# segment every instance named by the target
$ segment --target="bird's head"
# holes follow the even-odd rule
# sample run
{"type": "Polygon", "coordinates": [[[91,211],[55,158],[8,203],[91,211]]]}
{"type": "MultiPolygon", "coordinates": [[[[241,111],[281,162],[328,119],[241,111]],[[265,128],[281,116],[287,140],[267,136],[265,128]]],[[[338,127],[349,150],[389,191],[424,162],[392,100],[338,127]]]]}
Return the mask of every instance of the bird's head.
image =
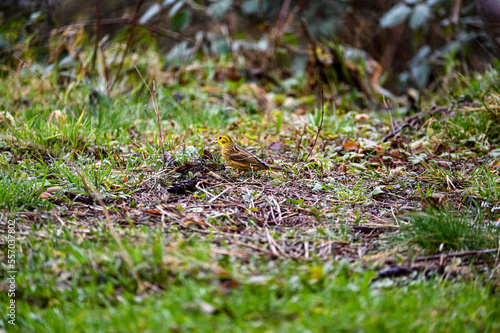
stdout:
{"type": "Polygon", "coordinates": [[[221,147],[224,147],[228,145],[234,144],[234,142],[229,136],[225,135],[219,135],[214,141],[214,143],[218,143],[221,147]]]}

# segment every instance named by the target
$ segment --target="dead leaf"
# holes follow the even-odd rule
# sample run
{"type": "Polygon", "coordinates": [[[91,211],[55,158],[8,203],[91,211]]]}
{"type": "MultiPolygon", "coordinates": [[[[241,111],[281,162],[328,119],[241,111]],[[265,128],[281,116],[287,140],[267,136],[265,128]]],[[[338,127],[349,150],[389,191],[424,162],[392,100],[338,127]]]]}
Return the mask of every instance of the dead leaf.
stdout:
{"type": "Polygon", "coordinates": [[[272,142],[269,147],[272,150],[277,151],[281,149],[282,147],[282,146],[281,142],[272,142]]]}
{"type": "Polygon", "coordinates": [[[344,151],[355,151],[357,150],[359,146],[356,142],[348,140],[344,143],[343,148],[344,151]]]}
{"type": "Polygon", "coordinates": [[[383,152],[384,150],[384,148],[380,145],[373,141],[369,139],[364,138],[360,140],[360,144],[362,144],[363,148],[369,150],[374,150],[377,152],[383,152]]]}
{"type": "Polygon", "coordinates": [[[205,226],[206,225],[202,218],[201,218],[199,214],[191,213],[187,213],[182,220],[183,223],[188,224],[196,224],[201,226],[205,226]]]}
{"type": "Polygon", "coordinates": [[[428,196],[422,200],[422,204],[424,209],[434,208],[439,210],[443,209],[444,205],[450,200],[448,196],[444,194],[440,193],[436,193],[429,196],[428,196]]]}
{"type": "Polygon", "coordinates": [[[232,123],[228,128],[229,131],[231,131],[238,127],[240,125],[244,123],[240,121],[236,121],[232,123]]]}
{"type": "Polygon", "coordinates": [[[370,118],[371,117],[367,114],[358,114],[355,116],[355,120],[359,122],[363,122],[370,118]]]}
{"type": "Polygon", "coordinates": [[[8,123],[6,122],[14,123],[15,121],[14,117],[7,111],[4,111],[0,112],[0,120],[3,122],[8,123]]]}
{"type": "Polygon", "coordinates": [[[66,113],[60,110],[55,110],[50,113],[48,121],[49,122],[54,121],[52,122],[58,125],[64,124],[67,118],[67,117],[66,113]]]}

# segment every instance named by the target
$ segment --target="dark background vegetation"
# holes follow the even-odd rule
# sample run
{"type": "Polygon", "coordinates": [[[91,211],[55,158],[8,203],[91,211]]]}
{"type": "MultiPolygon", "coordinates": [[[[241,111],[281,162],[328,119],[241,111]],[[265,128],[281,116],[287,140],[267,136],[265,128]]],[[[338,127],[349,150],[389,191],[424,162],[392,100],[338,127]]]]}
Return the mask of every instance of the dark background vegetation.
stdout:
{"type": "MultiPolygon", "coordinates": [[[[23,52],[32,52],[35,47],[48,63],[56,63],[68,55],[62,50],[50,50],[50,41],[83,25],[87,38],[108,36],[100,47],[113,42],[115,37],[133,28],[134,35],[122,35],[132,51],[141,47],[140,36],[150,35],[148,41],[156,44],[167,56],[164,66],[176,65],[204,54],[212,56],[237,53],[258,62],[252,70],[271,71],[278,76],[290,76],[291,72],[305,70],[306,56],[304,52],[308,43],[301,20],[306,21],[314,38],[366,51],[369,56],[376,60],[387,74],[383,77],[384,83],[393,91],[400,94],[410,87],[423,88],[434,82],[445,73],[450,64],[465,74],[471,70],[484,70],[496,52],[494,44],[484,30],[484,25],[476,14],[476,2],[471,0],[401,1],[366,0],[275,1],[253,0],[188,1],[82,1],[60,0],[38,1],[2,1],[0,10],[3,14],[0,44],[3,64],[13,61],[12,56],[23,57],[23,52]]],[[[77,57],[78,48],[69,52],[72,57],[77,57]]]]}

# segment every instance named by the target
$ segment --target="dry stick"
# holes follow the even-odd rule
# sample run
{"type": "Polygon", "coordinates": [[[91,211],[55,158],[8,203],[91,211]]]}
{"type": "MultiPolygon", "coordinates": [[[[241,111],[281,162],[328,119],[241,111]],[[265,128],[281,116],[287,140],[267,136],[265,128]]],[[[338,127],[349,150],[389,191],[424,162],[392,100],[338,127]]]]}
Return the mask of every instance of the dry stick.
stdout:
{"type": "Polygon", "coordinates": [[[495,276],[495,272],[500,269],[500,264],[498,264],[498,262],[500,255],[500,238],[499,236],[498,245],[499,243],[499,248],[497,249],[497,253],[495,259],[495,267],[493,268],[489,277],[491,279],[495,276]]]}
{"type": "Polygon", "coordinates": [[[134,64],[134,66],[147,88],[150,93],[152,100],[153,104],[153,108],[156,114],[159,134],[159,139],[162,151],[162,157],[163,163],[165,166],[166,162],[166,159],[164,147],[163,137],[163,133],[161,125],[161,119],[158,106],[156,95],[155,81],[153,79],[153,90],[150,89],[144,78],[136,66],[134,64]]]}
{"type": "MultiPolygon", "coordinates": [[[[288,26],[293,22],[297,14],[301,11],[302,7],[300,4],[296,6],[288,13],[290,5],[291,0],[284,0],[278,16],[277,22],[268,35],[270,40],[275,47],[277,47],[277,44],[280,43],[280,38],[283,34],[283,32],[286,28],[288,26]]],[[[272,48],[268,48],[268,53],[272,53],[272,48]]]]}
{"type": "Polygon", "coordinates": [[[125,58],[127,54],[131,43],[133,38],[133,31],[135,28],[138,19],[139,11],[142,5],[143,1],[144,0],[138,0],[136,8],[128,33],[128,37],[126,45],[115,77],[108,87],[107,92],[108,96],[110,94],[111,90],[118,79],[122,70],[125,58]]]}
{"type": "Polygon", "coordinates": [[[454,253],[444,254],[434,255],[423,257],[419,257],[414,260],[416,262],[424,261],[429,260],[435,260],[443,258],[441,257],[448,258],[459,257],[470,256],[494,253],[500,250],[498,249],[488,249],[486,250],[466,251],[454,253]]]}
{"type": "Polygon", "coordinates": [[[91,72],[94,72],[95,68],[96,59],[97,59],[98,46],[101,39],[102,34],[101,23],[101,13],[98,0],[95,0],[94,3],[95,3],[96,15],[96,33],[95,40],[94,51],[91,64],[91,72]]]}
{"type": "Polygon", "coordinates": [[[136,280],[139,292],[144,292],[144,285],[139,277],[135,268],[132,260],[129,253],[125,248],[121,239],[114,228],[111,218],[107,209],[105,205],[97,188],[96,187],[94,192],[91,190],[86,180],[85,176],[81,174],[79,170],[76,170],[77,174],[81,177],[84,188],[88,195],[97,200],[99,204],[102,208],[105,215],[107,226],[108,229],[120,249],[120,253],[123,259],[129,267],[131,273],[135,280],[136,280]]]}
{"type": "MultiPolygon", "coordinates": [[[[66,108],[67,109],[71,112],[72,116],[75,116],[75,114],[73,111],[66,103],[58,93],[57,91],[49,81],[49,86],[50,86],[54,93],[57,97],[64,105],[66,108]]],[[[15,56],[16,59],[21,63],[22,63],[23,67],[28,67],[28,64],[24,61],[19,58],[20,57],[15,56]]],[[[42,76],[38,73],[36,71],[32,72],[41,80],[44,80],[42,76]]]]}
{"type": "Polygon", "coordinates": [[[305,160],[304,163],[308,163],[307,162],[313,150],[316,145],[320,132],[322,128],[324,116],[324,96],[323,85],[321,82],[321,118],[320,123],[317,130],[315,139],[313,144],[307,155],[305,160]]]}
{"type": "Polygon", "coordinates": [[[456,1],[455,0],[455,4],[453,7],[451,21],[456,27],[458,27],[460,18],[460,14],[462,5],[462,1],[460,0],[456,1]]]}
{"type": "Polygon", "coordinates": [[[392,113],[389,107],[385,98],[385,96],[382,96],[384,104],[386,108],[389,112],[391,124],[391,127],[392,131],[394,137],[396,133],[395,131],[395,128],[392,116],[392,113]]]}
{"type": "MultiPolygon", "coordinates": [[[[155,33],[161,36],[173,39],[180,41],[186,41],[192,43],[195,41],[191,38],[187,37],[173,31],[159,27],[149,23],[144,23],[136,22],[135,26],[143,27],[149,30],[150,32],[155,33]]],[[[85,26],[91,26],[96,24],[96,20],[86,20],[88,21],[83,21],[69,25],[64,26],[60,28],[52,30],[51,32],[43,35],[30,41],[27,45],[23,45],[23,47],[28,47],[32,46],[57,34],[63,33],[69,29],[73,28],[77,28],[85,26]]],[[[130,24],[134,21],[128,18],[112,18],[108,19],[101,19],[100,26],[107,25],[123,25],[130,24]]],[[[0,50],[0,55],[11,54],[18,50],[18,45],[16,45],[9,49],[5,49],[0,50]]]]}
{"type": "Polygon", "coordinates": [[[153,103],[153,107],[157,117],[158,128],[159,134],[159,139],[162,151],[162,158],[164,166],[166,164],[166,160],[164,144],[163,139],[163,133],[161,123],[161,119],[157,100],[156,93],[156,87],[154,79],[153,81],[153,88],[152,95],[153,103]]]}
{"type": "MultiPolygon", "coordinates": [[[[299,158],[300,150],[302,143],[303,137],[305,134],[307,127],[307,123],[305,123],[302,132],[299,137],[300,130],[297,130],[298,141],[297,142],[296,147],[297,153],[293,163],[294,166],[296,164],[299,158]]],[[[304,150],[307,150],[305,147],[304,150]]]]}
{"type": "Polygon", "coordinates": [[[282,214],[280,206],[272,194],[270,197],[274,203],[277,209],[279,216],[279,222],[281,223],[283,220],[282,214]]]}
{"type": "Polygon", "coordinates": [[[287,14],[290,4],[290,0],[285,0],[282,5],[279,15],[278,20],[276,24],[276,29],[281,30],[284,25],[287,14]]]}
{"type": "Polygon", "coordinates": [[[428,116],[432,117],[434,114],[446,111],[449,111],[450,109],[446,107],[435,107],[428,111],[422,111],[415,114],[407,118],[405,122],[394,131],[393,132],[386,135],[382,140],[382,142],[385,142],[399,133],[406,127],[414,126],[414,123],[418,120],[424,116],[428,116]]]}

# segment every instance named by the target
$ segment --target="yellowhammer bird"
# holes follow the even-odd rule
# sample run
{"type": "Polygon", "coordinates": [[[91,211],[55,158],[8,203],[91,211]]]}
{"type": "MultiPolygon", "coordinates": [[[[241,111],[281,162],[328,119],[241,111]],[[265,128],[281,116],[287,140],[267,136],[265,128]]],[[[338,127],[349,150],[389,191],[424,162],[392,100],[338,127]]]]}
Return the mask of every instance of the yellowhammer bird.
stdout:
{"type": "Polygon", "coordinates": [[[284,170],[284,168],[280,166],[270,165],[267,164],[262,160],[253,154],[245,150],[236,144],[229,136],[225,135],[220,135],[214,142],[219,143],[222,149],[221,153],[224,159],[228,165],[238,170],[242,171],[246,171],[250,170],[254,171],[261,170],[284,170]]]}

